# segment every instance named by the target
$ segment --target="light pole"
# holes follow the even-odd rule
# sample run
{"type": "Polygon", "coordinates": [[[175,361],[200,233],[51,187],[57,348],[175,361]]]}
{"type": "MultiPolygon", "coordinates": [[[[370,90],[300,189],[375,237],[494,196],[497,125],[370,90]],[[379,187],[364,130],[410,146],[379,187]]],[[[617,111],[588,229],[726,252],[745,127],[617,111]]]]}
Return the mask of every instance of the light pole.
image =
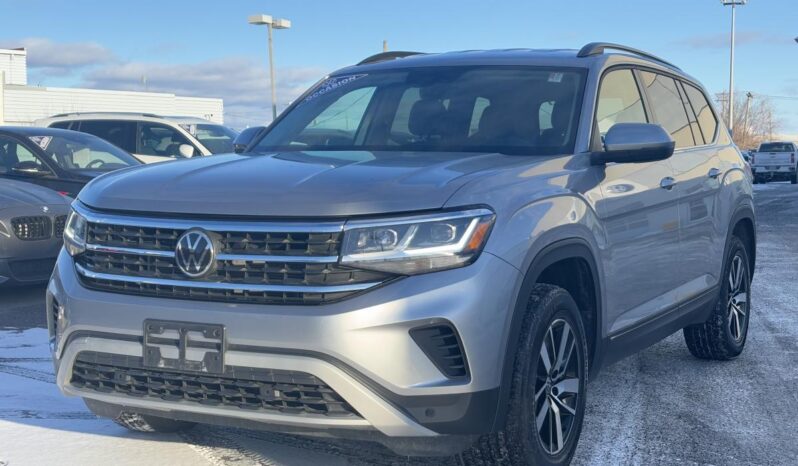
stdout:
{"type": "Polygon", "coordinates": [[[249,24],[258,25],[266,25],[268,33],[268,44],[269,66],[271,89],[271,96],[273,120],[277,118],[276,90],[273,57],[273,46],[272,29],[287,29],[291,27],[291,21],[286,19],[276,19],[269,15],[260,14],[249,16],[248,20],[249,24]]]}
{"type": "Polygon", "coordinates": [[[731,32],[730,37],[730,67],[729,90],[729,104],[728,127],[729,131],[733,134],[734,126],[734,67],[735,45],[736,5],[745,5],[748,0],[721,0],[721,3],[725,6],[732,6],[731,32]]]}

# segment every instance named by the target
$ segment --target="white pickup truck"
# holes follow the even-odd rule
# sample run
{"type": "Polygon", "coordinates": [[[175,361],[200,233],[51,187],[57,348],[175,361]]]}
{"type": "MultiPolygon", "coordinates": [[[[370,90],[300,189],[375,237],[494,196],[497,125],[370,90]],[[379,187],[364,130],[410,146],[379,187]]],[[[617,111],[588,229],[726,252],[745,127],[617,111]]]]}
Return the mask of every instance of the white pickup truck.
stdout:
{"type": "Polygon", "coordinates": [[[793,184],[798,183],[798,148],[794,142],[767,142],[761,144],[758,151],[752,154],[750,162],[754,173],[754,183],[765,183],[769,181],[788,180],[793,184]]]}

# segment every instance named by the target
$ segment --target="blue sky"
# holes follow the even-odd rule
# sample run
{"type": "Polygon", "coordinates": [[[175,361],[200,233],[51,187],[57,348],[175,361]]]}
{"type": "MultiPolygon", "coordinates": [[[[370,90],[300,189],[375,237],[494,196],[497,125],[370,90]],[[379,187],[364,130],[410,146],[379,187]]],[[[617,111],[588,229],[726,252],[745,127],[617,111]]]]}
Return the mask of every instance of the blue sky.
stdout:
{"type": "MultiPolygon", "coordinates": [[[[259,12],[292,19],[293,29],[275,32],[275,55],[280,107],[323,74],[381,50],[383,38],[393,50],[443,51],[479,48],[527,47],[536,48],[575,48],[594,40],[620,42],[644,49],[671,60],[704,83],[714,93],[728,87],[728,35],[731,11],[717,0],[617,0],[501,1],[405,0],[400,2],[352,0],[333,2],[311,1],[152,1],[86,1],[0,0],[3,21],[0,30],[0,46],[27,45],[31,70],[30,84],[81,86],[143,90],[142,76],[147,76],[147,89],[226,98],[227,120],[239,127],[268,119],[268,84],[266,72],[266,28],[247,25],[246,16],[259,12]]],[[[794,0],[752,0],[738,11],[738,37],[736,90],[771,96],[778,111],[784,133],[798,134],[798,45],[792,39],[798,35],[798,3],[794,0]]]]}

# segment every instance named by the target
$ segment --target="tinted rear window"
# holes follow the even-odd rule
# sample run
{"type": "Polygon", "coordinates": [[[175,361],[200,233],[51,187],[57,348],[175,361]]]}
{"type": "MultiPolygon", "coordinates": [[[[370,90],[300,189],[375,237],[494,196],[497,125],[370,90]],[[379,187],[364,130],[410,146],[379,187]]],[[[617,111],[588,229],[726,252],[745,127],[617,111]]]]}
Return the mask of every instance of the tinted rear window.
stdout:
{"type": "Polygon", "coordinates": [[[761,145],[758,152],[793,152],[794,148],[792,144],[786,143],[766,143],[761,145]]]}

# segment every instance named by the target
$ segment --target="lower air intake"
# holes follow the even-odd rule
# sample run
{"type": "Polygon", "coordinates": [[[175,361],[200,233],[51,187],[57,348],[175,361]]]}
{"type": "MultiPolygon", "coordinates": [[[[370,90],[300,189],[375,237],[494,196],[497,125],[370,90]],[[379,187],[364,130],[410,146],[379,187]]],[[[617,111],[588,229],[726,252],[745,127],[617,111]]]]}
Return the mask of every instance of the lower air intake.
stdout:
{"type": "Polygon", "coordinates": [[[469,378],[469,372],[465,354],[458,334],[450,324],[436,324],[430,326],[418,327],[410,330],[410,335],[416,343],[443,374],[452,379],[469,378]]]}

